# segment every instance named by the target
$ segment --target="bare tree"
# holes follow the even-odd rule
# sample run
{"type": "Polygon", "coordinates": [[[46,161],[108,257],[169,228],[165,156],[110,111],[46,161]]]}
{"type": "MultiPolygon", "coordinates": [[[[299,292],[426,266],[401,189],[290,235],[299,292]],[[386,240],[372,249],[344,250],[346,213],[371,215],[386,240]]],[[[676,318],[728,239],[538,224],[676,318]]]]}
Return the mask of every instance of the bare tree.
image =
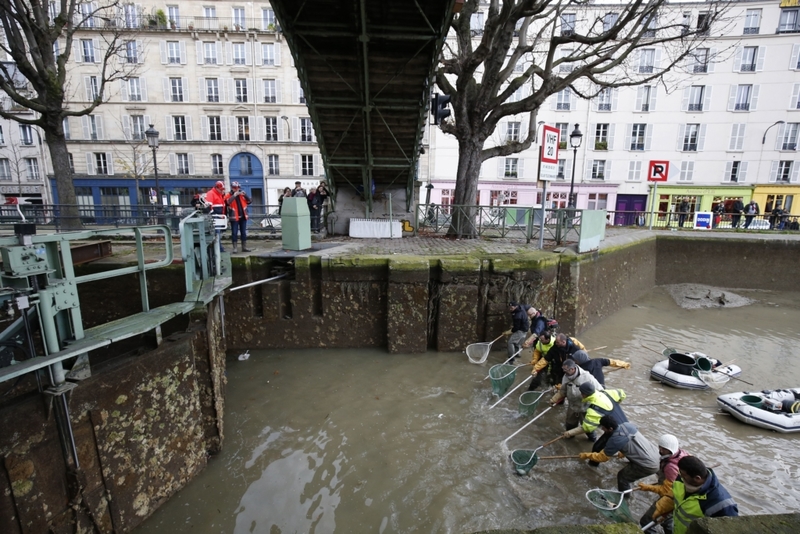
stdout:
{"type": "Polygon", "coordinates": [[[64,228],[80,228],[80,221],[63,124],[64,117],[89,115],[107,99],[109,83],[129,75],[134,65],[117,60],[126,43],[121,38],[123,24],[117,24],[118,1],[110,1],[102,5],[74,0],[61,0],[53,4],[40,0],[0,0],[0,20],[5,39],[0,42],[0,48],[13,61],[9,63],[0,63],[0,87],[15,106],[29,109],[34,112],[34,117],[23,117],[5,108],[0,110],[0,116],[24,124],[36,125],[42,128],[51,156],[64,223],[64,228]],[[69,108],[68,65],[74,42],[80,42],[77,37],[85,37],[86,49],[80,53],[96,55],[92,58],[97,65],[97,87],[92,89],[94,99],[81,109],[69,108]],[[89,43],[99,42],[99,50],[89,49],[89,43]]]}
{"type": "MultiPolygon", "coordinates": [[[[694,23],[684,17],[682,8],[665,0],[634,0],[626,4],[603,5],[565,0],[466,0],[460,13],[454,16],[435,80],[440,90],[451,97],[453,117],[441,124],[442,131],[458,138],[459,150],[454,205],[475,206],[481,163],[491,158],[515,154],[530,147],[536,140],[537,111],[549,96],[568,88],[585,100],[596,96],[604,89],[660,82],[667,88],[676,82],[669,73],[677,73],[707,39],[711,28],[720,35],[728,2],[709,1],[703,4],[703,19],[694,23]],[[487,144],[501,119],[527,113],[527,130],[517,139],[487,144]],[[641,49],[657,49],[661,52],[660,64],[641,69],[640,54],[641,49]]],[[[470,210],[454,212],[449,235],[474,235],[470,210]]]]}

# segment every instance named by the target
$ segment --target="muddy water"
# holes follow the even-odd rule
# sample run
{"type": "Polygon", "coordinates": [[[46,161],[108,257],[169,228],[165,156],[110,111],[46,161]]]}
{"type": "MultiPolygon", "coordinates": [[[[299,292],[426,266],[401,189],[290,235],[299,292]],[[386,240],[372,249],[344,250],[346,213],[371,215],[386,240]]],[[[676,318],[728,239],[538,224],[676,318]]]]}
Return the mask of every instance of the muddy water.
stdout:
{"type": "MultiPolygon", "coordinates": [[[[509,448],[532,448],[561,434],[565,407],[554,408],[503,447],[502,441],[528,421],[517,414],[516,394],[493,410],[489,381],[482,381],[490,363],[500,363],[503,353],[493,351],[486,366],[469,364],[464,354],[389,355],[377,350],[254,351],[247,362],[229,358],[225,448],[193,482],[145,522],[139,533],[198,533],[466,532],[503,527],[525,529],[557,524],[604,522],[583,496],[588,488],[616,488],[615,474],[624,464],[615,459],[594,469],[576,460],[541,460],[526,478],[514,475],[508,458],[509,448]]],[[[753,387],[731,380],[721,392],[800,386],[800,294],[742,292],[758,302],[740,309],[680,310],[663,289],[659,289],[580,336],[587,347],[609,346],[592,354],[630,360],[634,367],[608,375],[607,386],[624,388],[629,395],[623,406],[630,417],[651,440],[668,431],[680,437],[682,447],[713,465],[724,485],[731,491],[744,514],[777,513],[800,510],[800,435],[784,435],[745,425],[717,411],[714,393],[671,389],[648,379],[650,368],[660,357],[644,346],[660,351],[663,343],[707,353],[726,362],[734,358],[753,387]]],[[[543,452],[550,455],[576,454],[590,449],[585,438],[558,441],[543,452]]],[[[648,495],[636,495],[631,508],[637,518],[652,501],[648,495]]]]}

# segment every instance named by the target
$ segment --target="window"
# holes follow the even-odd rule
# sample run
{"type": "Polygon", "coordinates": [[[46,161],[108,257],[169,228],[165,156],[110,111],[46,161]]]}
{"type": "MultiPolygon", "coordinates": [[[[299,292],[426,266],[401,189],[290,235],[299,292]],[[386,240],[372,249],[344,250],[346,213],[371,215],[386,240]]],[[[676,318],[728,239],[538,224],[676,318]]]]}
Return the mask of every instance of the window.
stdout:
{"type": "Polygon", "coordinates": [[[141,89],[140,80],[138,77],[128,78],[128,97],[130,101],[142,101],[142,93],[141,89]]]}
{"type": "Polygon", "coordinates": [[[248,103],[247,79],[234,79],[235,87],[235,98],[237,103],[248,103]]]}
{"type": "Polygon", "coordinates": [[[313,176],[314,172],[313,155],[301,155],[301,175],[306,176],[313,176]]]}
{"type": "Polygon", "coordinates": [[[597,111],[612,111],[612,89],[608,88],[603,88],[597,96],[597,111]]]}
{"type": "Polygon", "coordinates": [[[597,124],[595,128],[595,143],[594,150],[608,150],[609,132],[609,124],[597,124]]]}
{"type": "Polygon", "coordinates": [[[221,141],[222,139],[221,118],[218,116],[208,116],[209,126],[209,140],[214,141],[221,141]]]}
{"type": "Polygon", "coordinates": [[[217,18],[216,8],[212,6],[203,7],[203,18],[206,20],[203,20],[203,29],[213,30],[215,29],[219,29],[219,22],[217,18]]]}
{"type": "Polygon", "coordinates": [[[652,38],[656,37],[656,30],[658,21],[657,17],[654,13],[648,21],[645,31],[643,33],[643,37],[648,38],[652,38]]]}
{"type": "Polygon", "coordinates": [[[681,161],[681,166],[679,178],[679,181],[684,182],[691,182],[693,178],[694,165],[695,161],[681,161]]]}
{"type": "Polygon", "coordinates": [[[89,139],[94,140],[99,140],[99,134],[98,119],[96,115],[89,115],[87,118],[89,139]]]}
{"type": "Polygon", "coordinates": [[[174,140],[179,141],[183,141],[187,140],[186,120],[185,116],[177,115],[173,117],[174,140]]]}
{"type": "Polygon", "coordinates": [[[139,57],[139,53],[136,41],[132,40],[125,42],[126,58],[126,63],[138,63],[139,57]]]}
{"type": "Polygon", "coordinates": [[[739,85],[737,88],[735,105],[734,108],[737,111],[748,111],[750,108],[750,102],[752,90],[753,85],[739,85]]]}
{"type": "Polygon", "coordinates": [[[704,36],[709,35],[710,29],[710,16],[708,12],[702,12],[698,14],[697,26],[698,34],[704,36]]]}
{"type": "Polygon", "coordinates": [[[560,138],[559,147],[561,149],[565,149],[567,145],[568,134],[568,130],[569,124],[567,123],[556,123],[555,126],[559,131],[559,140],[560,138]]]}
{"type": "Polygon", "coordinates": [[[68,153],[68,155],[70,171],[73,173],[75,172],[74,161],[73,155],[72,153],[68,153]]]}
{"type": "Polygon", "coordinates": [[[181,62],[180,43],[177,41],[167,41],[167,59],[169,64],[180,64],[181,62]]]}
{"type": "Polygon", "coordinates": [[[745,15],[744,34],[759,34],[761,14],[762,9],[747,9],[745,15]]]}
{"type": "Polygon", "coordinates": [[[135,4],[128,3],[123,5],[124,28],[138,28],[140,24],[140,17],[139,13],[135,4]]]}
{"type": "Polygon", "coordinates": [[[606,13],[603,19],[603,31],[606,32],[610,31],[618,21],[619,14],[615,12],[606,13]]]}
{"type": "Polygon", "coordinates": [[[34,145],[33,139],[33,135],[32,126],[25,124],[19,124],[20,138],[20,143],[23,145],[34,145]]]}
{"type": "Polygon", "coordinates": [[[606,160],[593,160],[592,164],[591,179],[596,180],[604,180],[605,178],[606,160]]]}
{"type": "Polygon", "coordinates": [[[145,135],[146,127],[144,117],[143,115],[131,115],[131,131],[132,139],[137,140],[141,140],[145,139],[145,135]]]}
{"type": "Polygon", "coordinates": [[[93,16],[93,12],[96,6],[93,3],[87,2],[80,4],[81,23],[81,27],[87,28],[91,28],[95,27],[95,22],[93,16]]]}
{"type": "Polygon", "coordinates": [[[30,181],[40,181],[39,166],[37,158],[24,158],[24,162],[26,167],[27,173],[27,179],[30,181]]]}
{"type": "Polygon", "coordinates": [[[518,158],[510,158],[506,157],[504,165],[504,177],[516,179],[518,176],[518,158]]]}
{"type": "Polygon", "coordinates": [[[264,66],[271,66],[275,65],[275,47],[273,43],[266,43],[262,45],[262,60],[264,66]]]}
{"type": "Polygon", "coordinates": [[[781,150],[788,150],[793,151],[797,150],[798,132],[799,123],[787,123],[784,128],[784,134],[782,138],[781,146],[781,150]]]}
{"type": "Polygon", "coordinates": [[[167,6],[167,16],[172,28],[175,29],[180,28],[180,18],[179,7],[174,5],[169,5],[171,6],[167,6]]]}
{"type": "Polygon", "coordinates": [[[265,117],[266,129],[266,141],[278,141],[278,121],[277,117],[265,117]]]}
{"type": "Polygon", "coordinates": [[[641,73],[653,73],[654,65],[655,49],[641,49],[640,52],[638,72],[641,73]]]}
{"type": "Polygon", "coordinates": [[[186,175],[190,174],[189,163],[189,157],[187,153],[176,153],[176,170],[177,174],[182,175],[186,175]]]}
{"type": "Polygon", "coordinates": [[[271,31],[275,30],[275,19],[274,10],[265,8],[262,11],[262,29],[271,31]]]}
{"type": "Polygon", "coordinates": [[[204,42],[203,45],[204,60],[204,64],[211,65],[217,65],[217,47],[215,42],[204,42]]]}
{"type": "Polygon", "coordinates": [[[731,135],[728,150],[735,151],[741,151],[743,148],[743,144],[745,132],[746,124],[741,123],[739,124],[732,124],[731,131],[731,135]]]}
{"type": "Polygon", "coordinates": [[[99,95],[99,88],[97,76],[89,76],[85,78],[87,86],[87,100],[92,101],[96,100],[99,95]]]}
{"type": "Polygon", "coordinates": [[[232,43],[233,63],[236,65],[246,65],[245,47],[245,43],[232,43]]]}
{"type": "Polygon", "coordinates": [[[629,167],[627,181],[640,181],[642,173],[642,161],[629,161],[629,167]]]}
{"type": "Polygon", "coordinates": [[[741,165],[741,161],[733,161],[728,164],[730,170],[726,175],[726,181],[734,182],[738,182],[740,173],[741,165]]]}
{"type": "Polygon", "coordinates": [[[268,175],[275,176],[280,175],[279,168],[279,156],[274,154],[269,154],[267,160],[268,165],[267,167],[268,175]]]}
{"type": "Polygon", "coordinates": [[[182,79],[177,77],[174,78],[169,78],[171,91],[171,102],[184,102],[182,79]]]}
{"type": "Polygon", "coordinates": [[[91,39],[83,39],[79,42],[81,42],[83,62],[91,63],[95,63],[95,57],[94,44],[91,39]]]}
{"type": "Polygon", "coordinates": [[[108,163],[106,153],[94,153],[95,165],[95,170],[96,174],[101,175],[109,175],[108,163]]]}
{"type": "Polygon", "coordinates": [[[573,51],[572,49],[562,49],[559,51],[560,59],[565,62],[559,63],[559,72],[563,72],[567,73],[573,71],[574,67],[573,63],[566,60],[572,55],[573,51]]]}
{"type": "Polygon", "coordinates": [[[5,143],[4,136],[2,128],[2,126],[0,126],[0,145],[4,145],[5,143]]]}
{"type": "Polygon", "coordinates": [[[699,124],[687,124],[685,128],[682,151],[698,151],[698,144],[699,124]]]}
{"type": "Polygon", "coordinates": [[[567,164],[566,159],[558,159],[557,175],[557,179],[564,180],[566,176],[567,168],[567,164]]]}
{"type": "Polygon", "coordinates": [[[211,154],[211,165],[212,171],[211,171],[213,175],[221,175],[224,173],[223,166],[223,160],[221,154],[211,154]]]}
{"type": "Polygon", "coordinates": [[[636,111],[645,112],[653,111],[650,104],[654,94],[655,90],[652,86],[647,85],[643,85],[638,88],[637,93],[637,98],[635,107],[636,111]]]}
{"type": "Polygon", "coordinates": [[[758,47],[748,46],[743,48],[741,62],[740,67],[740,71],[745,72],[754,72],[756,69],[756,64],[758,49],[758,47]]]}
{"type": "Polygon", "coordinates": [[[264,95],[264,103],[275,103],[277,100],[276,84],[276,80],[272,79],[263,79],[264,95]]]}
{"type": "Polygon", "coordinates": [[[682,15],[683,18],[682,23],[681,35],[687,35],[690,31],[691,20],[692,16],[691,12],[684,12],[682,15]]]}
{"type": "Polygon", "coordinates": [[[233,20],[234,26],[238,29],[243,29],[245,26],[245,12],[244,8],[240,7],[234,7],[232,11],[233,16],[233,20]]]}
{"type": "Polygon", "coordinates": [[[561,36],[571,36],[575,34],[576,14],[574,13],[561,13],[561,36]]]}
{"type": "Polygon", "coordinates": [[[570,110],[571,98],[571,92],[570,88],[566,88],[557,93],[557,102],[556,109],[559,110],[566,111],[570,110]]]}
{"type": "Polygon", "coordinates": [[[237,123],[238,141],[250,141],[250,129],[249,118],[244,116],[236,117],[237,123]]]}
{"type": "Polygon", "coordinates": [[[506,126],[506,133],[505,140],[515,142],[519,141],[520,127],[520,122],[516,121],[509,121],[506,126]]]}
{"type": "Polygon", "coordinates": [[[782,9],[779,22],[778,33],[785,33],[796,32],[800,29],[798,26],[798,9],[782,9]]]}
{"type": "Polygon", "coordinates": [[[310,118],[300,118],[300,142],[313,142],[313,127],[310,118]]]}
{"type": "Polygon", "coordinates": [[[301,105],[306,103],[306,99],[304,95],[304,91],[301,84],[298,81],[297,85],[298,93],[298,101],[301,105]]]}
{"type": "MultiPolygon", "coordinates": [[[[66,140],[71,140],[70,122],[69,117],[65,117],[62,122],[62,127],[64,134],[66,140]]],[[[2,140],[0,140],[0,143],[2,143],[2,140]]]]}
{"type": "Polygon", "coordinates": [[[703,111],[703,100],[705,88],[704,86],[691,86],[689,92],[689,96],[688,111],[703,111]]]}
{"type": "Polygon", "coordinates": [[[253,174],[253,169],[251,156],[242,153],[239,157],[239,165],[240,175],[248,176],[253,174]]]}
{"type": "Polygon", "coordinates": [[[708,73],[709,49],[707,48],[697,48],[691,55],[693,62],[691,70],[695,73],[708,73]]]}
{"type": "Polygon", "coordinates": [[[12,179],[10,166],[9,159],[3,157],[0,161],[0,180],[5,181],[9,181],[12,179]]]}
{"type": "Polygon", "coordinates": [[[588,196],[588,204],[587,206],[589,210],[604,210],[607,208],[608,198],[608,194],[602,193],[590,193],[588,196]]]}
{"type": "Polygon", "coordinates": [[[630,150],[637,151],[642,151],[645,149],[646,129],[646,124],[637,123],[632,125],[632,133],[631,137],[630,150]]]}
{"type": "Polygon", "coordinates": [[[792,161],[787,161],[779,161],[777,167],[776,182],[782,182],[788,183],[790,182],[792,167],[792,161]]]}
{"type": "Polygon", "coordinates": [[[219,84],[218,79],[214,78],[207,78],[206,82],[207,102],[219,102],[219,84]]]}
{"type": "Polygon", "coordinates": [[[482,35],[484,26],[485,16],[484,12],[476,12],[471,15],[470,22],[470,32],[473,37],[482,35]]]}

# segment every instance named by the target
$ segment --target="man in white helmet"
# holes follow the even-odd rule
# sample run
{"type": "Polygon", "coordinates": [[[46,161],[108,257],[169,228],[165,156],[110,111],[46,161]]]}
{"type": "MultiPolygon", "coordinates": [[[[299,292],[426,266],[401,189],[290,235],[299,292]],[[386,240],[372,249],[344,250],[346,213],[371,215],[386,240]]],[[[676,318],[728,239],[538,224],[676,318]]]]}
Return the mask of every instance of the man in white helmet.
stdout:
{"type": "MultiPolygon", "coordinates": [[[[658,446],[660,457],[660,466],[657,473],[658,483],[654,485],[639,483],[639,488],[644,491],[649,491],[657,494],[661,497],[652,505],[640,519],[640,525],[645,526],[653,520],[653,515],[660,516],[662,512],[672,505],[672,486],[679,473],[678,464],[679,460],[690,454],[680,448],[678,439],[674,435],[664,434],[658,439],[658,446]]],[[[673,534],[673,521],[670,514],[660,525],[666,534],[673,534]]],[[[655,532],[651,527],[647,532],[655,532]]]]}

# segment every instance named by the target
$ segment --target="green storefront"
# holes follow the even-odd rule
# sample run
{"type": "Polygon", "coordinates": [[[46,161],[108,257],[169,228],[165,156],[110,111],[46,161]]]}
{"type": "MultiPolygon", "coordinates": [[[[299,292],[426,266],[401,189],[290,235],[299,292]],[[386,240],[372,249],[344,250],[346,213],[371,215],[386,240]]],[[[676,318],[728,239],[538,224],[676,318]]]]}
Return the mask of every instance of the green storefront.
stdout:
{"type": "Polygon", "coordinates": [[[654,189],[651,185],[648,201],[648,210],[663,213],[675,212],[680,201],[685,197],[689,202],[691,212],[711,212],[719,202],[724,202],[728,212],[731,205],[736,199],[741,199],[743,203],[748,203],[753,194],[753,186],[740,186],[722,185],[718,187],[675,185],[663,185],[659,184],[656,193],[658,197],[653,203],[654,189]]]}

